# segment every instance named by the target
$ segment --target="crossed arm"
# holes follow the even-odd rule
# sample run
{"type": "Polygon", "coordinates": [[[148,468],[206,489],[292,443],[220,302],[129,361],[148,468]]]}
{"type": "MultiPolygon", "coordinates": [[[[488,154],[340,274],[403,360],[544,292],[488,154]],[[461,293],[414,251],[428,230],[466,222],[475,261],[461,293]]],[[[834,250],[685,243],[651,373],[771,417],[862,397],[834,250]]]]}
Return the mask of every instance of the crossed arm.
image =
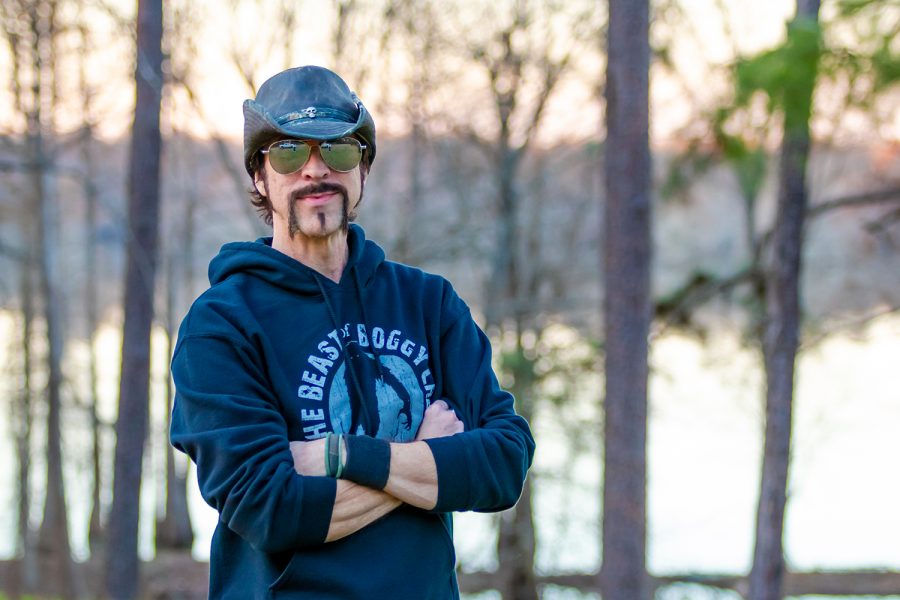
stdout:
{"type": "MultiPolygon", "coordinates": [[[[344,480],[337,481],[337,490],[326,542],[334,541],[358,531],[396,508],[403,503],[429,510],[436,506],[438,495],[437,469],[431,450],[423,440],[449,436],[463,431],[463,424],[446,402],[439,400],[427,408],[415,441],[410,443],[392,443],[389,476],[383,492],[344,480]]],[[[310,442],[290,442],[295,469],[300,475],[315,476],[324,476],[324,439],[310,442]]]]}

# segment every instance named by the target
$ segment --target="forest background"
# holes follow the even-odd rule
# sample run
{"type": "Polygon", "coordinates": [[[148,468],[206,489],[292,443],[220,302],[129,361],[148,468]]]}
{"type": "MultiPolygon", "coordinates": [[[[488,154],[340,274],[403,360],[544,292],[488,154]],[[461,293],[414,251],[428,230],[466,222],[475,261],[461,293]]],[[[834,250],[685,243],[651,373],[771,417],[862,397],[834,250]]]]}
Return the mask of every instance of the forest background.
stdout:
{"type": "MultiPolygon", "coordinates": [[[[267,234],[245,194],[249,183],[241,163],[241,104],[271,74],[297,64],[323,64],[342,74],[376,116],[380,147],[359,221],[392,258],[448,276],[494,341],[498,371],[536,432],[539,451],[519,508],[500,515],[459,515],[456,520],[461,586],[473,598],[565,598],[614,597],[608,568],[618,547],[603,548],[604,463],[612,451],[633,451],[608,434],[604,388],[610,338],[603,308],[609,286],[609,154],[607,108],[614,25],[607,4],[584,0],[439,3],[429,0],[158,2],[158,57],[143,48],[135,3],[109,0],[0,0],[4,39],[0,60],[0,387],[5,417],[0,423],[0,590],[78,597],[132,597],[127,580],[146,598],[205,597],[205,560],[215,513],[200,500],[193,472],[165,441],[172,391],[167,368],[178,322],[205,285],[205,266],[221,244],[267,234]],[[158,93],[159,211],[141,223],[132,204],[142,175],[155,172],[155,151],[138,132],[135,72],[158,93]],[[152,346],[128,359],[128,291],[143,300],[152,346]],[[146,370],[145,424],[119,418],[131,368],[146,370]],[[125,558],[117,524],[139,519],[140,575],[104,557],[125,558]],[[117,439],[137,442],[135,486],[118,493],[117,439]],[[151,256],[132,251],[147,239],[159,240],[151,256]],[[139,293],[141,273],[153,273],[152,293],[139,293]]],[[[701,0],[662,0],[649,5],[646,61],[636,53],[618,59],[628,72],[649,74],[650,205],[653,214],[648,267],[647,389],[638,423],[647,437],[630,459],[641,475],[636,496],[620,498],[641,523],[624,533],[639,540],[636,567],[647,585],[623,598],[762,598],[747,575],[763,568],[759,541],[770,533],[786,575],[777,595],[900,596],[899,389],[895,364],[900,351],[900,2],[861,0],[810,2],[701,0]],[[771,365],[764,341],[780,257],[775,242],[783,183],[779,174],[798,89],[811,93],[803,234],[792,237],[803,258],[796,383],[788,412],[784,524],[767,525],[757,513],[771,417],[771,365]]]]}

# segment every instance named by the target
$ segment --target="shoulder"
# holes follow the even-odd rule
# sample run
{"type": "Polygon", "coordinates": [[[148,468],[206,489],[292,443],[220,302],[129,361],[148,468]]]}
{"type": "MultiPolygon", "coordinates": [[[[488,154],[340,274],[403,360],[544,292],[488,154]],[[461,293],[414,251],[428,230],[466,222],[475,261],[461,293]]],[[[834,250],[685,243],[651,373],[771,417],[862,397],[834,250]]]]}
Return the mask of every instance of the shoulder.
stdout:
{"type": "Polygon", "coordinates": [[[441,288],[445,286],[450,286],[449,281],[439,275],[428,272],[418,267],[390,260],[386,260],[381,264],[381,269],[387,274],[400,280],[425,286],[441,288]]]}
{"type": "Polygon", "coordinates": [[[458,294],[449,280],[441,275],[429,272],[417,267],[387,260],[381,266],[381,276],[395,285],[406,294],[415,294],[421,296],[424,305],[433,309],[439,309],[442,322],[448,325],[455,321],[461,316],[469,314],[469,307],[458,294]]]}
{"type": "Polygon", "coordinates": [[[440,275],[429,272],[417,267],[394,261],[386,260],[381,265],[384,276],[394,280],[398,283],[421,289],[427,292],[439,294],[443,296],[457,296],[449,280],[440,275]]]}
{"type": "Polygon", "coordinates": [[[234,339],[243,337],[241,324],[250,312],[241,284],[242,276],[238,275],[213,285],[200,295],[192,304],[182,322],[179,331],[179,340],[190,337],[222,337],[234,339]]]}

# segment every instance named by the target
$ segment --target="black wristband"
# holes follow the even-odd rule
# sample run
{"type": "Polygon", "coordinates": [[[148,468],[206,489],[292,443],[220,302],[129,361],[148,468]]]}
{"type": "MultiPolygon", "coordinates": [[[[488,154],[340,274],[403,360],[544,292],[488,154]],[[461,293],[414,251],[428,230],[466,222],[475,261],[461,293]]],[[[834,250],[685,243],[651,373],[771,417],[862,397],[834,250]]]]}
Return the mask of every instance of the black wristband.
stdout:
{"type": "Polygon", "coordinates": [[[347,454],[341,478],[381,491],[385,486],[389,477],[391,452],[389,442],[363,435],[346,435],[342,436],[346,444],[347,454]]]}

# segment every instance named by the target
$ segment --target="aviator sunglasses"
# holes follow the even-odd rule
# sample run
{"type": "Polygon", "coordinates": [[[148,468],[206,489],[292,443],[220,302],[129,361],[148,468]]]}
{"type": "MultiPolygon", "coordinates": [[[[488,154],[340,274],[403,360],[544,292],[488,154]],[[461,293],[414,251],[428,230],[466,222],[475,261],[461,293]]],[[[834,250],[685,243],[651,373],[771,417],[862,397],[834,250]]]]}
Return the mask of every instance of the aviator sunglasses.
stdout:
{"type": "MultiPolygon", "coordinates": [[[[307,162],[311,154],[313,144],[305,140],[288,139],[274,142],[260,152],[269,156],[270,163],[275,171],[286,176],[301,169],[307,162]]],[[[339,139],[324,141],[317,143],[320,155],[325,164],[333,170],[339,172],[347,172],[352,170],[360,163],[365,145],[361,144],[356,138],[345,137],[339,139]]]]}

